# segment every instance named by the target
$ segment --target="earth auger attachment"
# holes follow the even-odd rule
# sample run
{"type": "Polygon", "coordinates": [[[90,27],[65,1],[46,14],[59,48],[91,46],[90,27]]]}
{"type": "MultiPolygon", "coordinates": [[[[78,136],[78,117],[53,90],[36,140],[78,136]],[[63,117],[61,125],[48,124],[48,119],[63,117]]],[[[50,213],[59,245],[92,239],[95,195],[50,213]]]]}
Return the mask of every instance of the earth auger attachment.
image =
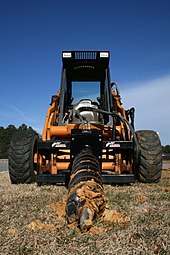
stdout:
{"type": "Polygon", "coordinates": [[[75,158],[73,162],[69,185],[68,186],[68,195],[67,202],[66,206],[67,218],[68,223],[73,224],[77,227],[83,232],[87,231],[92,225],[93,219],[100,216],[104,212],[106,204],[101,176],[101,171],[99,162],[97,158],[93,155],[90,147],[84,147],[81,151],[75,158]]]}

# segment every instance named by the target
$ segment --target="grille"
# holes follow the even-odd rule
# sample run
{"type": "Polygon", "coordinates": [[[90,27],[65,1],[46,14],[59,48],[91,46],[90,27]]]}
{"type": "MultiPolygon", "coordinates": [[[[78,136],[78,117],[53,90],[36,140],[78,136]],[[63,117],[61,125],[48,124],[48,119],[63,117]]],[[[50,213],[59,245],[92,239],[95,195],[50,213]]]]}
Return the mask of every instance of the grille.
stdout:
{"type": "Polygon", "coordinates": [[[93,51],[83,51],[79,52],[75,52],[75,59],[80,59],[81,61],[81,59],[85,60],[86,59],[90,60],[97,59],[97,52],[93,51]]]}

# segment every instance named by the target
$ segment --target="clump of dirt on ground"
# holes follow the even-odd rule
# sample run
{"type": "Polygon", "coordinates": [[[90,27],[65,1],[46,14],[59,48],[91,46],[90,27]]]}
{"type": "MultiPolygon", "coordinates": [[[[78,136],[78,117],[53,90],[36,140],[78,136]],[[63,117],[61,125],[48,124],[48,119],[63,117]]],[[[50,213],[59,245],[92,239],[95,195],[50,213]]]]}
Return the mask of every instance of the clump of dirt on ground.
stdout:
{"type": "Polygon", "coordinates": [[[167,182],[159,184],[148,184],[136,183],[132,185],[116,186],[104,185],[104,193],[108,200],[106,209],[104,213],[94,224],[88,233],[77,232],[75,228],[68,228],[65,218],[65,205],[67,193],[67,189],[62,186],[37,186],[37,184],[25,185],[11,185],[7,171],[0,174],[0,254],[6,255],[35,254],[124,254],[168,254],[170,249],[170,233],[169,229],[170,223],[170,190],[167,182]]]}

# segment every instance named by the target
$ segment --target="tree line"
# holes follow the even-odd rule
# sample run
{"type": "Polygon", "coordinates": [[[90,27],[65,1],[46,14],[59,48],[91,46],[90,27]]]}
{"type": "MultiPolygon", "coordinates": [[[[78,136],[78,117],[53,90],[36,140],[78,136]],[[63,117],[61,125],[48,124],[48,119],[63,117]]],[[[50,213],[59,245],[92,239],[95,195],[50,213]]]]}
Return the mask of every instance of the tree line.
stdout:
{"type": "MultiPolygon", "coordinates": [[[[10,125],[6,128],[0,126],[0,159],[7,159],[8,157],[8,152],[11,139],[14,134],[17,130],[29,130],[29,129],[33,130],[32,127],[28,126],[24,124],[23,124],[17,128],[13,125],[10,125]]],[[[162,149],[163,153],[170,153],[170,145],[165,145],[167,146],[162,146],[162,149]]]]}
{"type": "Polygon", "coordinates": [[[17,128],[13,125],[10,125],[6,128],[5,128],[1,126],[0,127],[0,159],[7,159],[8,157],[8,152],[11,139],[15,132],[19,130],[29,130],[29,129],[33,130],[32,127],[28,126],[24,124],[23,124],[17,128]]]}
{"type": "Polygon", "coordinates": [[[162,146],[162,149],[163,153],[170,153],[170,145],[165,145],[167,146],[162,146]]]}

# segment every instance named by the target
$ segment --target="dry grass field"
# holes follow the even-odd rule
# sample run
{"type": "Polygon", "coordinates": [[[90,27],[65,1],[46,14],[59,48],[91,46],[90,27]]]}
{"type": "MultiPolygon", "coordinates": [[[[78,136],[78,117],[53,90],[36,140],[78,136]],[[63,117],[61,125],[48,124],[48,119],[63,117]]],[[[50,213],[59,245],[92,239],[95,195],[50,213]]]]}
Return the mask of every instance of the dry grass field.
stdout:
{"type": "Polygon", "coordinates": [[[13,254],[11,255],[44,254],[48,255],[53,254],[67,254],[71,255],[76,254],[124,254],[122,255],[131,254],[161,254],[170,254],[170,186],[167,180],[170,170],[163,171],[163,177],[160,184],[148,185],[140,183],[136,183],[132,185],[118,186],[104,186],[106,196],[108,200],[109,209],[107,212],[107,217],[98,219],[88,233],[80,233],[73,228],[69,228],[66,224],[64,216],[64,204],[62,200],[63,196],[67,194],[67,189],[62,186],[37,186],[37,184],[25,185],[11,185],[9,179],[8,172],[0,172],[0,179],[0,254],[4,255],[13,254]]]}

